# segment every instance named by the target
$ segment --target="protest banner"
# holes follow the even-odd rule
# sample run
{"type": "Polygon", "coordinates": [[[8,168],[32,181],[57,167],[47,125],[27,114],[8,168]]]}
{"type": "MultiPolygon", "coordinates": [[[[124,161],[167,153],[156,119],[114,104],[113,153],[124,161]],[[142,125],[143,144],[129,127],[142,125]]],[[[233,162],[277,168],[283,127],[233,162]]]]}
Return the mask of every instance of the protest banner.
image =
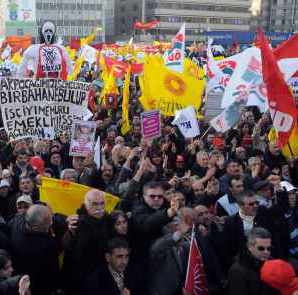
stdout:
{"type": "Polygon", "coordinates": [[[151,139],[159,137],[161,134],[161,129],[160,114],[159,110],[152,110],[154,111],[150,111],[141,113],[141,122],[142,132],[143,138],[147,139],[151,139]]]}
{"type": "Polygon", "coordinates": [[[96,123],[91,121],[80,121],[74,123],[72,131],[72,136],[69,155],[74,156],[80,156],[85,157],[89,155],[93,152],[94,143],[96,127],[96,123]]]}
{"type": "Polygon", "coordinates": [[[55,79],[24,79],[4,78],[0,80],[0,98],[2,117],[5,129],[10,140],[15,140],[30,136],[32,138],[37,138],[42,137],[43,132],[43,128],[53,127],[56,132],[63,130],[70,130],[74,121],[78,121],[83,119],[83,110],[87,108],[88,100],[89,84],[87,83],[72,81],[66,81],[55,79]]]}
{"type": "MultiPolygon", "coordinates": [[[[84,195],[93,188],[84,185],[56,179],[44,177],[42,177],[42,184],[39,188],[40,196],[40,200],[48,204],[55,213],[65,214],[67,216],[75,214],[77,209],[79,209],[84,202],[84,195]]],[[[104,193],[105,201],[105,209],[107,213],[112,212],[118,203],[121,200],[117,197],[108,193],[104,193]]]]}

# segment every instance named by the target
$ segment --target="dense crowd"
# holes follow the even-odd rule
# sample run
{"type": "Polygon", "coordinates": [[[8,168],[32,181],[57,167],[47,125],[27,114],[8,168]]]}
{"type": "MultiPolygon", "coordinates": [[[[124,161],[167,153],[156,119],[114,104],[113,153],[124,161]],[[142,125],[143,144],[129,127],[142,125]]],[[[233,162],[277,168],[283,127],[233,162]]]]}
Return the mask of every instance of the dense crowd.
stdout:
{"type": "MultiPolygon", "coordinates": [[[[76,295],[80,294],[129,295],[173,295],[188,294],[183,290],[186,274],[192,226],[195,225],[196,239],[202,256],[208,291],[196,294],[259,295],[281,294],[294,295],[298,288],[295,270],[298,270],[298,209],[297,205],[298,161],[293,157],[286,160],[274,140],[269,141],[268,135],[272,125],[269,113],[262,114],[254,107],[244,108],[238,125],[224,134],[215,132],[203,119],[200,123],[201,136],[193,139],[185,139],[177,127],[172,125],[173,117],[162,117],[162,137],[147,142],[142,137],[140,115],[142,108],[138,100],[140,90],[136,79],[132,76],[129,109],[131,129],[125,136],[121,136],[121,97],[122,87],[119,81],[120,96],[108,107],[97,104],[92,120],[96,122],[96,137],[101,136],[101,168],[97,170],[92,153],[87,157],[69,157],[70,135],[62,131],[54,140],[43,139],[10,141],[2,134],[0,145],[0,249],[0,294],[44,295],[57,294],[76,295]],[[81,208],[72,216],[64,216],[40,201],[38,188],[41,184],[41,175],[82,184],[92,187],[85,195],[81,208]],[[104,191],[120,197],[120,202],[110,215],[105,212],[104,191]]],[[[98,81],[99,69],[85,62],[82,67],[78,80],[92,83],[94,99],[98,104],[103,81],[98,81]]]]}

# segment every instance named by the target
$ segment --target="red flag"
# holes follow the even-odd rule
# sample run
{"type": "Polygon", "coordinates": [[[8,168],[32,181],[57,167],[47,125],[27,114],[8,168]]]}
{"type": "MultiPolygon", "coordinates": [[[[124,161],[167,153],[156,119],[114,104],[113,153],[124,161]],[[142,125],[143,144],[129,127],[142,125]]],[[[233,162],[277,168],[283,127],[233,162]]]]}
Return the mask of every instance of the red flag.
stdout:
{"type": "Polygon", "coordinates": [[[273,51],[275,58],[278,62],[279,67],[282,68],[287,69],[287,73],[284,77],[287,82],[289,78],[293,76],[298,69],[298,34],[295,34],[287,40],[285,41],[275,49],[273,51]]]}
{"type": "Polygon", "coordinates": [[[193,295],[207,295],[208,293],[206,278],[203,262],[202,256],[199,249],[195,236],[194,228],[193,227],[190,246],[188,263],[187,272],[184,289],[185,289],[186,293],[193,295]]]}
{"type": "Polygon", "coordinates": [[[127,63],[120,61],[115,60],[109,57],[105,57],[105,63],[109,71],[111,71],[112,67],[114,71],[114,76],[118,78],[122,78],[125,74],[127,71],[129,66],[127,63]]]}
{"type": "Polygon", "coordinates": [[[262,58],[262,64],[263,78],[267,88],[267,93],[269,108],[273,124],[278,133],[278,143],[281,148],[287,143],[292,130],[297,120],[298,111],[297,111],[292,93],[283,76],[279,69],[278,65],[273,52],[270,48],[268,41],[265,35],[262,31],[258,31],[258,44],[261,50],[262,58]]]}
{"type": "MultiPolygon", "coordinates": [[[[114,72],[114,76],[118,78],[123,78],[124,76],[127,72],[130,64],[122,61],[118,61],[113,59],[109,57],[105,57],[105,64],[110,72],[113,66],[114,72]]],[[[143,71],[143,64],[132,63],[131,65],[131,69],[133,74],[141,74],[143,71]]]]}
{"type": "Polygon", "coordinates": [[[139,21],[136,21],[134,24],[134,29],[142,30],[146,30],[151,29],[155,27],[156,27],[159,22],[160,21],[154,20],[152,21],[151,21],[147,23],[143,23],[139,21]]]}
{"type": "Polygon", "coordinates": [[[89,89],[88,98],[88,106],[93,113],[96,111],[96,107],[95,98],[96,94],[94,89],[91,87],[90,91],[89,89]]]}

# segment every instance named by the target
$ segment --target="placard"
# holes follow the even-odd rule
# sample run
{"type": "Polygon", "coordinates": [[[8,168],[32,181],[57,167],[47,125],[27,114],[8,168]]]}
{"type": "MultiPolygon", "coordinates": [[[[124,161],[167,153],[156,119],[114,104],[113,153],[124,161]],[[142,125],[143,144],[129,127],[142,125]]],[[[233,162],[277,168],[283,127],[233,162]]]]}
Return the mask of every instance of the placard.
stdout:
{"type": "Polygon", "coordinates": [[[141,123],[143,138],[147,139],[151,139],[159,137],[161,134],[161,132],[160,111],[158,110],[152,110],[154,111],[150,111],[141,113],[141,123]]]}
{"type": "Polygon", "coordinates": [[[55,133],[62,131],[71,130],[73,122],[83,120],[83,111],[87,108],[88,100],[89,84],[87,83],[72,81],[66,81],[55,79],[24,79],[2,78],[0,81],[0,104],[4,126],[10,140],[14,140],[26,137],[39,138],[43,138],[43,128],[54,128],[55,133]]]}
{"type": "Polygon", "coordinates": [[[85,157],[93,153],[94,142],[96,129],[96,123],[91,121],[82,121],[74,123],[71,142],[69,155],[74,156],[80,156],[85,157]]]}

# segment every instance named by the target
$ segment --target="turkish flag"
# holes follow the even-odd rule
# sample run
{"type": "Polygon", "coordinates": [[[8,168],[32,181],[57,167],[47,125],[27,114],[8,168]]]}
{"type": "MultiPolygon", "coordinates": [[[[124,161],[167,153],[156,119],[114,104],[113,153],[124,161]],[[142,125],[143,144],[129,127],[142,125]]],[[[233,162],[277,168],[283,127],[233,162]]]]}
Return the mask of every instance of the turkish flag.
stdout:
{"type": "Polygon", "coordinates": [[[146,30],[151,29],[155,27],[156,27],[159,22],[160,21],[154,20],[147,23],[145,23],[138,21],[137,20],[134,24],[134,29],[142,30],[146,30]]]}
{"type": "Polygon", "coordinates": [[[201,255],[195,236],[194,229],[193,227],[190,246],[188,263],[187,272],[184,289],[187,294],[196,295],[207,295],[208,293],[206,278],[203,262],[202,255],[201,255]]]}
{"type": "Polygon", "coordinates": [[[257,36],[258,40],[257,44],[261,49],[263,78],[267,88],[267,93],[269,108],[274,127],[278,133],[278,144],[281,149],[286,144],[287,144],[293,128],[297,120],[298,114],[293,95],[282,74],[278,66],[275,55],[269,46],[268,40],[263,32],[259,31],[257,36]]]}

